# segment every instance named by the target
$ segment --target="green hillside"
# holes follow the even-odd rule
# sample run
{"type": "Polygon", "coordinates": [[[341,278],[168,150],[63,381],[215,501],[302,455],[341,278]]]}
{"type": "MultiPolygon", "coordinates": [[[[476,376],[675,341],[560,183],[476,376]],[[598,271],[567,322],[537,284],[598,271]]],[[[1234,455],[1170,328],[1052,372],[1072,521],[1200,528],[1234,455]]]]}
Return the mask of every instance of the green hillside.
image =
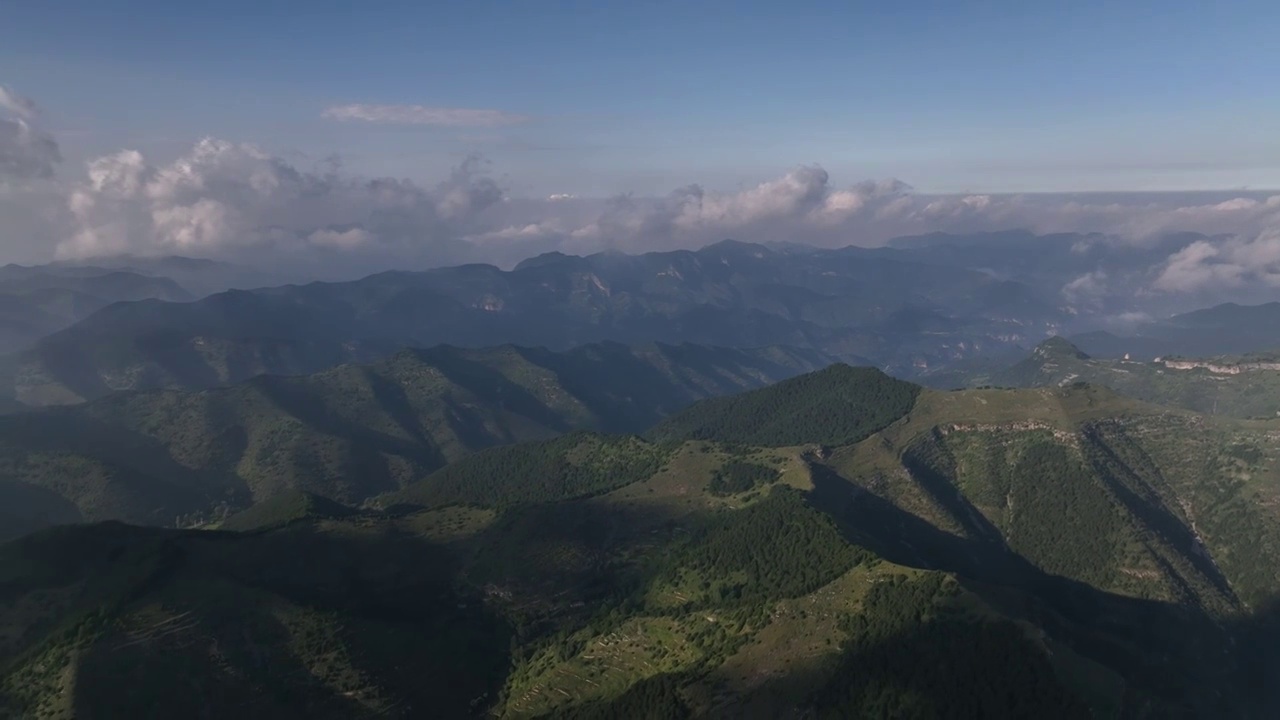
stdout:
{"type": "MultiPolygon", "coordinates": [[[[206,521],[294,489],[349,504],[400,488],[475,450],[517,442],[551,438],[576,429],[636,433],[700,398],[754,388],[822,366],[821,355],[778,348],[744,350],[658,345],[632,347],[606,343],[561,353],[513,346],[476,350],[447,347],[403,351],[373,365],[347,365],[302,378],[263,376],[239,385],[201,392],[157,391],[115,394],[89,403],[0,417],[0,486],[15,483],[47,493],[71,506],[70,516],[90,521],[114,519],[143,524],[186,525],[206,521]]],[[[0,538],[19,535],[0,526],[0,538]]]]}
{"type": "Polygon", "coordinates": [[[916,385],[892,378],[873,368],[858,368],[837,364],[828,368],[751,392],[703,401],[657,425],[649,434],[656,440],[699,439],[748,445],[787,446],[807,443],[842,445],[856,442],[894,422],[909,412],[920,390],[916,385]]]}
{"type": "MultiPolygon", "coordinates": [[[[3,705],[9,713],[46,718],[81,716],[101,707],[186,717],[200,709],[249,717],[721,717],[817,716],[1264,717],[1269,699],[1244,670],[1273,671],[1270,619],[1244,609],[1211,609],[1183,600],[1140,597],[1054,576],[1012,549],[1004,562],[994,560],[997,540],[947,531],[945,515],[913,514],[843,477],[850,460],[863,458],[869,440],[820,463],[803,449],[741,449],[693,441],[668,450],[661,467],[624,476],[614,488],[531,497],[524,486],[538,471],[491,485],[492,509],[456,505],[353,516],[273,501],[249,534],[131,528],[115,524],[58,528],[1,547],[3,705]],[[715,474],[742,461],[775,469],[774,481],[741,494],[712,492],[715,474]]],[[[614,447],[633,449],[640,464],[650,451],[633,440],[614,447]]],[[[1105,549],[1085,542],[1077,551],[1105,556],[1105,549]]],[[[558,449],[572,457],[582,444],[565,443],[558,449]]],[[[1034,541],[1024,551],[1046,563],[1034,541]]]]}
{"type": "Polygon", "coordinates": [[[1064,339],[1052,338],[1039,346],[1025,359],[1007,368],[969,382],[1012,387],[1053,387],[1075,382],[1085,382],[1107,386],[1125,395],[1144,401],[1192,410],[1200,413],[1244,418],[1280,416],[1280,361],[1273,355],[1254,354],[1246,356],[1199,358],[1171,357],[1155,360],[1148,358],[1129,360],[1092,358],[1064,339]]]}
{"type": "Polygon", "coordinates": [[[1097,386],[944,392],[905,388],[872,372],[837,367],[778,385],[788,392],[743,394],[737,407],[789,413],[797,430],[702,410],[689,439],[655,431],[653,439],[581,432],[474,453],[385,496],[361,512],[300,491],[283,493],[223,521],[221,530],[177,531],[104,524],[53,529],[0,546],[0,663],[6,712],[23,717],[80,717],[102,707],[169,716],[230,712],[249,717],[929,717],[1268,718],[1280,708],[1280,615],[1280,422],[1214,418],[1139,403],[1097,386]],[[898,398],[904,388],[913,400],[905,410],[875,412],[870,398],[898,398]],[[799,397],[831,422],[806,424],[799,397]],[[742,443],[746,433],[767,431],[776,445],[742,443]]]}

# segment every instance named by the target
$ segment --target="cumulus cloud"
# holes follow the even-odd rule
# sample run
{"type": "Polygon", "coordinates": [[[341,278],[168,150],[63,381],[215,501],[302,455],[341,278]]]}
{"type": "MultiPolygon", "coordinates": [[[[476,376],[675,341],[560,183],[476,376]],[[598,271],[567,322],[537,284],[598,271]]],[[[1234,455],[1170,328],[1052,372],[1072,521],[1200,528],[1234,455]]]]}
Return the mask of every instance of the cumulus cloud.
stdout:
{"type": "Polygon", "coordinates": [[[32,101],[3,86],[0,86],[0,184],[53,178],[55,168],[61,161],[59,146],[51,136],[35,126],[39,115],[38,109],[32,101]]]}
{"type": "Polygon", "coordinates": [[[1280,226],[1251,237],[1233,237],[1216,242],[1204,241],[1194,242],[1171,256],[1165,264],[1154,284],[1154,288],[1168,292],[1194,292],[1209,289],[1232,289],[1256,283],[1280,289],[1280,226]]]}
{"type": "Polygon", "coordinates": [[[1092,303],[1105,294],[1110,290],[1108,273],[1104,270],[1094,270],[1075,277],[1062,287],[1062,294],[1068,301],[1076,303],[1092,303]]]}
{"type": "Polygon", "coordinates": [[[330,165],[320,169],[300,168],[254,147],[210,138],[201,141],[171,164],[154,165],[137,151],[123,151],[88,162],[85,179],[72,188],[66,201],[74,229],[56,250],[62,258],[89,257],[119,253],[224,256],[238,252],[294,254],[313,248],[413,257],[439,262],[455,259],[466,246],[460,238],[477,229],[472,224],[491,207],[504,201],[503,191],[495,181],[482,175],[479,161],[473,158],[461,163],[445,181],[430,189],[405,180],[349,178],[330,165]]]}
{"type": "MultiPolygon", "coordinates": [[[[308,168],[253,146],[209,137],[175,159],[162,162],[127,149],[89,161],[80,173],[62,173],[61,182],[48,182],[60,160],[58,144],[40,126],[37,104],[0,86],[0,232],[0,249],[37,241],[64,259],[120,253],[173,254],[326,264],[339,273],[481,261],[507,266],[538,252],[642,251],[693,248],[728,238],[754,242],[789,241],[828,247],[878,245],[895,236],[943,231],[965,233],[1022,228],[1040,233],[1084,232],[1060,259],[1064,266],[1053,281],[1064,300],[1084,307],[1143,290],[1168,294],[1280,286],[1280,196],[1261,193],[1163,195],[1151,194],[928,195],[895,178],[840,184],[820,165],[803,165],[738,191],[725,192],[690,183],[658,197],[579,198],[566,193],[511,199],[478,158],[463,161],[436,184],[355,176],[329,160],[308,168]],[[1169,233],[1198,232],[1208,236],[1167,243],[1169,233]],[[57,205],[39,205],[33,187],[57,205]]],[[[324,111],[332,119],[378,123],[498,126],[529,120],[502,111],[348,104],[324,111]]]]}
{"type": "Polygon", "coordinates": [[[1257,283],[1280,285],[1280,196],[1246,194],[1188,203],[1152,196],[1103,199],[1045,195],[921,195],[899,179],[889,179],[838,186],[820,166],[804,166],[736,192],[714,192],[694,183],[658,197],[575,198],[564,193],[538,199],[510,199],[478,158],[467,159],[433,187],[399,179],[354,177],[333,163],[305,169],[253,146],[206,138],[173,162],[157,164],[135,151],[123,151],[88,162],[83,179],[69,184],[65,204],[71,226],[56,249],[63,258],[120,253],[175,253],[207,256],[254,255],[348,257],[354,260],[332,261],[346,269],[484,261],[507,265],[547,249],[581,254],[611,249],[631,252],[696,247],[723,239],[804,242],[823,246],[876,245],[893,236],[941,231],[974,232],[1023,228],[1042,233],[1096,231],[1068,248],[1083,268],[1062,281],[1061,294],[1067,301],[1087,306],[1142,283],[1159,292],[1231,288],[1257,283]],[[1221,232],[1222,236],[1180,245],[1148,260],[1141,272],[1112,272],[1088,265],[1092,258],[1112,258],[1118,246],[1159,253],[1163,246],[1151,240],[1173,231],[1221,232]]]}
{"type": "Polygon", "coordinates": [[[527,116],[490,109],[477,109],[430,107],[418,105],[395,105],[347,104],[327,108],[321,113],[324,118],[341,121],[354,121],[390,125],[415,125],[453,127],[499,127],[526,123],[531,119],[527,116]]]}

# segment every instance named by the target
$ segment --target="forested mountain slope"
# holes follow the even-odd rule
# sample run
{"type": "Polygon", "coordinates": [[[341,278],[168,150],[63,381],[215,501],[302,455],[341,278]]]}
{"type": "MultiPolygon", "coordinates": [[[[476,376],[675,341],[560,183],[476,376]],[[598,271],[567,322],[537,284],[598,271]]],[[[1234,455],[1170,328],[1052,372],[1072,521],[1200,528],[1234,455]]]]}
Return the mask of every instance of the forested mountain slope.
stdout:
{"type": "MultiPolygon", "coordinates": [[[[241,717],[611,717],[989,716],[1080,717],[1267,717],[1275,699],[1264,680],[1275,673],[1275,623],[1263,608],[1212,606],[1100,587],[1047,572],[1034,546],[949,528],[947,510],[910,513],[908,495],[922,491],[909,479],[887,478],[872,492],[847,463],[866,448],[851,445],[823,461],[806,448],[752,449],[698,441],[676,444],[573,436],[554,442],[484,452],[544,459],[499,478],[477,466],[471,478],[488,482],[482,492],[469,491],[464,471],[432,478],[418,508],[397,504],[393,513],[357,512],[304,496],[284,497],[225,521],[245,533],[129,528],[112,524],[58,528],[0,547],[0,601],[6,609],[3,699],[10,711],[45,717],[85,716],[104,707],[178,715],[233,706],[241,717]],[[761,468],[750,485],[727,489],[716,478],[743,475],[745,466],[761,468]]],[[[1079,538],[1070,551],[1107,560],[1096,545],[1079,538]]],[[[914,431],[906,423],[866,440],[905,438],[914,431]]]]}
{"type": "Polygon", "coordinates": [[[582,432],[475,452],[359,510],[291,489],[199,532],[132,528],[109,524],[51,529],[0,548],[4,697],[10,712],[50,717],[86,716],[96,707],[155,708],[174,715],[232,706],[244,717],[415,717],[425,711],[457,717],[934,717],[1269,718],[1280,708],[1280,622],[1280,421],[1231,420],[1142,404],[1096,386],[944,392],[917,389],[876,372],[838,366],[721,402],[696,404],[643,437],[582,432]],[[793,421],[745,423],[735,412],[750,408],[793,421]],[[831,413],[831,422],[801,423],[808,402],[831,413]]]}
{"type": "Polygon", "coordinates": [[[698,399],[760,386],[825,365],[818,353],[777,348],[734,350],[686,345],[624,346],[605,342],[561,353],[513,346],[476,350],[447,347],[405,351],[368,366],[347,365],[307,377],[264,376],[236,386],[201,392],[155,391],[117,394],[85,404],[0,418],[0,484],[41,503],[10,506],[9,514],[34,518],[1,537],[32,529],[31,522],[114,519],[146,524],[188,523],[216,512],[244,507],[291,488],[350,503],[399,488],[476,449],[550,437],[576,429],[636,433],[698,399]]]}

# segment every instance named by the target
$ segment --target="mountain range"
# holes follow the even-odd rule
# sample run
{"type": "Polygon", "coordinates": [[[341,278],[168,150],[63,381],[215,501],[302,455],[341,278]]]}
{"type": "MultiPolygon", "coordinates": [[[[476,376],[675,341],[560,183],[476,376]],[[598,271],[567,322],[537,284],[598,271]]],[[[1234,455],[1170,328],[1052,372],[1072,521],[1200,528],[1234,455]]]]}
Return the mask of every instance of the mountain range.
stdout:
{"type": "Polygon", "coordinates": [[[507,343],[563,349],[592,341],[694,343],[734,347],[781,345],[812,349],[850,362],[872,364],[900,373],[1018,342],[1038,341],[1068,316],[1054,301],[1028,286],[974,271],[890,258],[859,248],[801,253],[727,241],[699,250],[629,256],[613,253],[576,257],[554,253],[527,260],[508,272],[484,265],[379,274],[352,282],[310,284],[220,293],[189,304],[152,301],[115,304],[40,342],[7,363],[13,397],[29,406],[80,402],[118,390],[165,388],[201,389],[239,382],[258,374],[308,374],[345,362],[374,360],[404,347],[443,344],[477,347],[507,343]]]}
{"type": "Polygon", "coordinates": [[[0,418],[0,491],[12,496],[3,509],[0,537],[12,537],[44,524],[115,519],[147,524],[186,524],[247,506],[293,488],[353,504],[405,485],[472,451],[501,444],[548,438],[577,429],[637,433],[698,399],[750,389],[826,366],[831,361],[816,352],[775,348],[736,350],[689,345],[626,346],[604,342],[561,352],[511,346],[474,350],[446,346],[402,351],[371,365],[344,365],[308,377],[260,376],[237,385],[205,391],[144,391],[119,393],[79,405],[32,411],[0,418]]]}
{"type": "Polygon", "coordinates": [[[137,288],[77,304],[75,311],[32,308],[30,299],[11,299],[7,348],[20,351],[0,359],[0,397],[34,406],[83,402],[115,391],[162,388],[195,390],[235,384],[260,374],[309,374],[349,362],[371,362],[404,348],[450,344],[469,348],[511,343],[561,350],[593,341],[689,343],[734,347],[787,346],[812,349],[854,364],[874,365],[900,377],[945,385],[948,372],[992,368],[1050,335],[1065,335],[1094,357],[1246,353],[1280,347],[1280,304],[1228,304],[1172,315],[1165,310],[1186,308],[1188,297],[1120,292],[1150,285],[1153,257],[1204,239],[1192,234],[1162,236],[1153,247],[1129,247],[1099,236],[1006,233],[965,236],[936,235],[897,239],[884,248],[821,249],[790,245],[769,246],[726,241],[699,250],[626,255],[611,252],[582,257],[551,253],[526,260],[509,271],[481,264],[413,272],[387,272],[351,281],[269,286],[281,276],[186,258],[104,258],[93,268],[58,265],[19,269],[29,274],[129,273],[162,284],[165,272],[193,288],[194,303],[181,291],[137,288]],[[1117,294],[1081,296],[1077,286],[1099,262],[1111,267],[1117,294]]]}
{"type": "Polygon", "coordinates": [[[1086,383],[1038,389],[927,390],[871,370],[838,364],[760,389],[698,402],[639,435],[576,432],[473,452],[358,509],[304,490],[287,490],[198,531],[99,523],[47,529],[0,547],[2,708],[17,716],[92,717],[108,709],[127,715],[281,717],[939,717],[1266,718],[1279,709],[1280,634],[1273,602],[1280,587],[1280,420],[1240,420],[1148,405],[1086,383]]]}
{"type": "Polygon", "coordinates": [[[1280,301],[1256,305],[1223,304],[1173,316],[1166,319],[1145,322],[1119,336],[1106,331],[1095,331],[1073,335],[1071,340],[1089,354],[1106,357],[1121,357],[1126,354],[1147,359],[1173,354],[1197,356],[1250,353],[1280,348],[1280,301]]]}
{"type": "Polygon", "coordinates": [[[1203,239],[1187,233],[1124,246],[1101,236],[1012,233],[901,238],[877,249],[719,243],[695,252],[537,256],[507,271],[483,264],[284,286],[288,275],[184,258],[111,258],[0,271],[0,387],[0,679],[0,717],[288,717],[713,718],[921,717],[1272,718],[1280,708],[1280,421],[1280,304],[1223,304],[1187,312],[1195,298],[1143,295],[1160,258],[1203,239]]]}
{"type": "Polygon", "coordinates": [[[67,327],[116,302],[152,299],[174,302],[185,302],[194,298],[184,288],[168,278],[145,275],[129,271],[83,266],[65,267],[29,267],[10,265],[0,268],[0,354],[25,349],[44,337],[67,327]]]}

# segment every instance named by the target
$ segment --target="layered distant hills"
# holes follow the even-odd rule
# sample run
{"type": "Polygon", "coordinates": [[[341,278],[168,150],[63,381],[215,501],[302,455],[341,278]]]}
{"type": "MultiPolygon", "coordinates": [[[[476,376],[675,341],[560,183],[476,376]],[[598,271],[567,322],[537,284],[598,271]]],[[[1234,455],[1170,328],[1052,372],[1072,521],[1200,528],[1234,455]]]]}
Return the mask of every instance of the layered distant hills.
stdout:
{"type": "Polygon", "coordinates": [[[1272,602],[1280,588],[1280,422],[1215,418],[1135,402],[1096,386],[942,392],[922,389],[872,370],[837,365],[757,390],[694,404],[641,436],[579,432],[479,451],[356,509],[316,492],[287,489],[207,530],[177,531],[107,523],[50,529],[0,547],[2,706],[10,716],[85,716],[105,708],[125,715],[278,717],[1179,717],[1264,718],[1277,712],[1280,635],[1272,602]]]}
{"type": "MultiPolygon", "coordinates": [[[[1115,316],[1144,316],[1135,297],[1076,297],[1071,278],[1104,261],[1131,270],[1134,287],[1151,283],[1138,269],[1152,249],[1117,246],[1090,235],[1034,236],[1015,232],[973,236],[928,236],[899,239],[886,248],[823,249],[722,242],[702,249],[630,256],[612,252],[582,257],[553,253],[532,258],[507,271],[486,264],[380,274],[358,280],[229,290],[189,302],[179,287],[162,292],[163,277],[137,274],[168,272],[199,288],[250,287],[273,276],[204,261],[121,259],[105,265],[138,270],[94,270],[140,278],[148,283],[53,314],[49,302],[32,309],[33,299],[11,300],[9,357],[0,359],[0,396],[32,406],[83,402],[115,391],[163,388],[197,390],[239,383],[259,374],[309,374],[349,362],[370,362],[404,348],[445,344],[477,348],[509,343],[560,350],[592,342],[704,344],[728,347],[786,346],[810,349],[852,363],[876,366],[897,376],[933,383],[947,373],[991,369],[1051,335],[1069,335],[1085,352],[1102,357],[1246,353],[1280,346],[1280,304],[1225,305],[1114,329],[1115,316]]],[[[89,273],[83,266],[24,268],[27,273],[89,273]]],[[[1157,249],[1181,248],[1199,236],[1164,237],[1157,249]]]]}
{"type": "Polygon", "coordinates": [[[579,347],[562,353],[512,346],[475,350],[446,347],[403,351],[372,365],[345,365],[315,375],[295,377],[264,376],[230,387],[201,392],[159,391],[120,393],[85,404],[0,418],[0,491],[13,494],[0,517],[11,516],[0,537],[11,537],[46,523],[112,519],[162,525],[208,517],[217,510],[242,508],[294,488],[352,504],[401,487],[474,450],[585,429],[613,432],[639,432],[697,400],[761,386],[825,366],[831,361],[815,352],[774,348],[739,350],[688,345],[625,346],[607,343],[579,347]]]}
{"type": "Polygon", "coordinates": [[[1168,355],[1212,356],[1228,354],[1242,354],[1280,348],[1280,301],[1257,305],[1243,305],[1229,303],[1173,316],[1168,319],[1146,322],[1120,336],[1101,331],[1078,334],[1072,337],[1073,342],[1089,353],[1097,356],[1117,358],[1127,354],[1136,358],[1148,359],[1168,355]]]}
{"type": "Polygon", "coordinates": [[[148,299],[181,302],[193,299],[191,294],[171,279],[144,275],[133,272],[91,267],[37,268],[9,265],[0,268],[0,354],[25,349],[43,337],[65,328],[115,302],[148,299]]]}
{"type": "Polygon", "coordinates": [[[830,717],[1269,718],[1280,716],[1280,348],[1280,304],[1222,304],[1189,313],[1170,297],[1136,308],[1132,288],[1149,286],[1155,260],[1201,238],[1183,234],[1125,246],[1094,236],[1016,233],[902,238],[876,250],[720,243],[695,252],[537,256],[508,271],[485,265],[385,273],[353,281],[281,285],[283,275],[186,258],[124,258],[1,270],[0,357],[0,717],[497,718],[820,718],[830,717]],[[1105,283],[1075,283],[1101,262],[1111,269],[1105,283]]]}
{"type": "Polygon", "coordinates": [[[870,363],[902,373],[1017,342],[1037,341],[1067,316],[1051,299],[1027,286],[974,271],[881,257],[881,253],[854,248],[800,253],[726,241],[700,250],[630,256],[609,253],[578,258],[554,253],[528,260],[509,272],[480,264],[415,273],[386,273],[354,281],[226,292],[187,304],[152,301],[116,304],[44,340],[9,362],[14,398],[32,406],[76,402],[124,389],[176,388],[199,389],[240,382],[259,373],[306,374],[345,362],[374,360],[405,346],[518,344],[562,349],[593,341],[691,343],[736,347],[783,345],[813,349],[851,362],[870,363]]]}

